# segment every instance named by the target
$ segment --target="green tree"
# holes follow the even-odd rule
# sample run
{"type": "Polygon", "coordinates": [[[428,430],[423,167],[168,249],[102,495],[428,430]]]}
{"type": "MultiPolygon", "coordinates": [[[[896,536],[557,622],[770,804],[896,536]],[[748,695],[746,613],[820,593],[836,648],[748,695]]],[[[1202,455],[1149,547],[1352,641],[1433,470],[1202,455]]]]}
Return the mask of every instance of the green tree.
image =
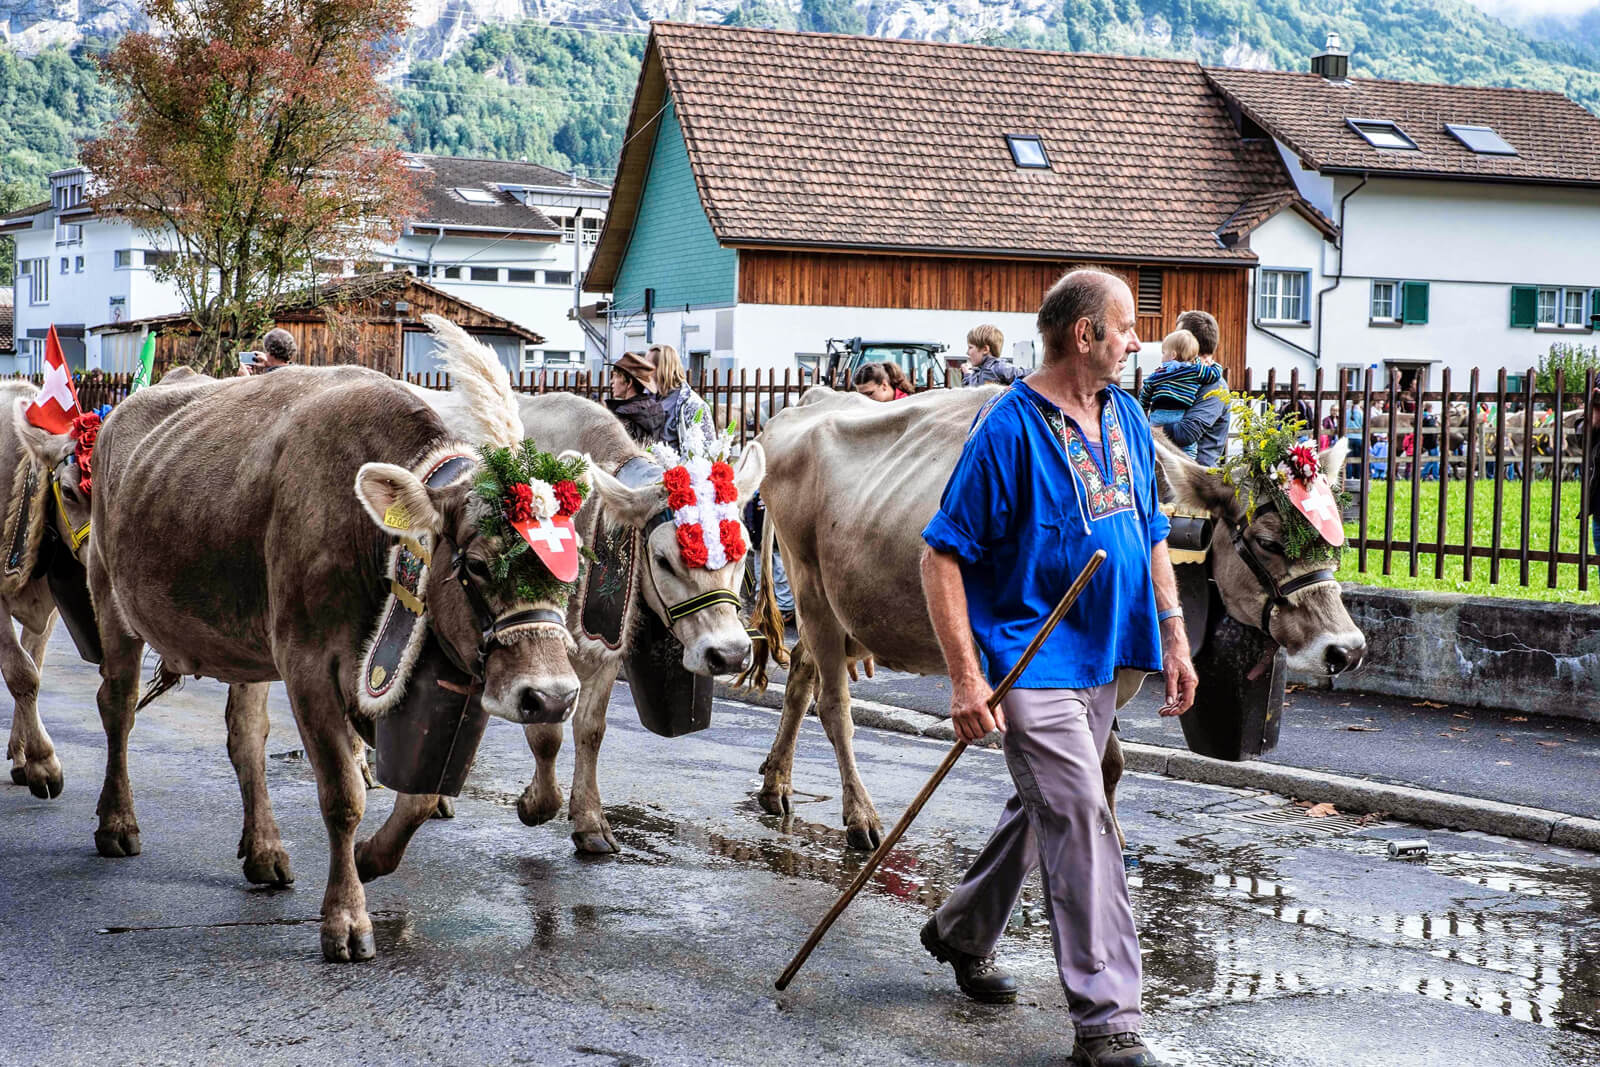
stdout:
{"type": "Polygon", "coordinates": [[[170,235],[176,253],[155,273],[175,285],[200,331],[206,370],[228,374],[236,365],[238,350],[269,326],[272,306],[288,291],[308,283],[319,260],[359,258],[375,243],[392,238],[397,223],[415,209],[416,198],[393,140],[387,91],[376,80],[388,46],[405,26],[405,0],[152,0],[147,9],[158,33],[128,35],[104,61],[106,77],[129,101],[121,118],[82,154],[100,186],[93,203],[98,214],[123,217],[151,235],[170,235]]]}
{"type": "Polygon", "coordinates": [[[802,0],[798,18],[798,28],[807,31],[844,34],[860,34],[865,32],[866,20],[851,0],[802,0]]]}

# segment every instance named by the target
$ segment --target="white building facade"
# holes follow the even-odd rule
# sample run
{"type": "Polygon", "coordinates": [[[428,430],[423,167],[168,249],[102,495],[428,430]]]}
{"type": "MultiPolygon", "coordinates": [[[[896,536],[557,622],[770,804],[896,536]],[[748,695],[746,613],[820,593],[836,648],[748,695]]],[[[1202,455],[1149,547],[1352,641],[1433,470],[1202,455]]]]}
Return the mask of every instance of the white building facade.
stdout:
{"type": "MultiPolygon", "coordinates": [[[[582,367],[588,339],[572,312],[582,276],[603,223],[609,188],[534,164],[412,155],[407,166],[416,172],[426,208],[390,246],[374,249],[367,260],[319,264],[324,279],[377,269],[408,269],[441,289],[547,338],[507,359],[512,371],[582,367]]],[[[175,247],[169,234],[148,234],[122,221],[97,216],[88,205],[90,176],[81,166],[51,175],[51,200],[0,217],[0,231],[14,238],[16,249],[16,354],[0,358],[0,373],[37,372],[42,366],[45,335],[54,324],[70,367],[127,373],[137,352],[121,337],[115,347],[104,347],[95,327],[181,311],[183,302],[175,286],[158,278],[153,270],[175,247]]],[[[433,369],[427,358],[420,356],[415,370],[433,369]]]]}

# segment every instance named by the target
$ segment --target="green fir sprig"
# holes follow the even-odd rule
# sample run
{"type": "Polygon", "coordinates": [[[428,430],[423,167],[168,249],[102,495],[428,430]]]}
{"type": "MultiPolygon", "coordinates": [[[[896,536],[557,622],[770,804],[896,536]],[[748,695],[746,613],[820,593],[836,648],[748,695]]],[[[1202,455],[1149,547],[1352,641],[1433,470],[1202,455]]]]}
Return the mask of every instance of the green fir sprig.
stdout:
{"type": "Polygon", "coordinates": [[[574,584],[559,581],[554,576],[512,526],[505,513],[505,502],[510,486],[538,481],[554,486],[569,481],[575,485],[581,498],[587,498],[588,488],[583,478],[587,468],[581,457],[560,458],[536,448],[530,439],[515,448],[482,446],[477,449],[480,465],[473,482],[472,491],[486,506],[477,523],[479,533],[504,547],[489,563],[492,579],[498,586],[510,585],[519,600],[566,605],[574,584]]]}
{"type": "MultiPolygon", "coordinates": [[[[1279,415],[1268,407],[1259,409],[1245,398],[1229,393],[1228,400],[1234,430],[1242,447],[1239,452],[1226,457],[1218,467],[1226,484],[1233,486],[1247,516],[1252,522],[1263,497],[1272,503],[1281,517],[1285,555],[1291,560],[1325,560],[1337,564],[1342,549],[1329,544],[1290,501],[1281,467],[1291,464],[1291,450],[1299,444],[1313,445],[1306,422],[1297,415],[1279,415]]],[[[1341,513],[1349,499],[1341,478],[1333,480],[1330,488],[1341,513]]]]}

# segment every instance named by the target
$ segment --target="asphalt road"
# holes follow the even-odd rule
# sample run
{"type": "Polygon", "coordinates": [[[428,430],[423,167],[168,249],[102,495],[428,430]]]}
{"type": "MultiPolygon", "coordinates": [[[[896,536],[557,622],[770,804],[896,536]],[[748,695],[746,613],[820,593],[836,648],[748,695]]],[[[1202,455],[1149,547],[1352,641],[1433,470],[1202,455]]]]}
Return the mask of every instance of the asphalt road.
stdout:
{"type": "MultiPolygon", "coordinates": [[[[993,751],[970,751],[899,849],[784,995],[770,983],[860,861],[844,849],[833,757],[813,719],[804,728],[796,766],[797,815],[786,822],[760,813],[752,797],[777,718],[768,710],[722,701],[710,731],[670,741],[642,732],[620,686],[601,763],[601,784],[623,853],[598,860],[574,855],[562,821],[528,829],[510,806],[532,767],[519,729],[493,721],[456,819],[426,825],[397,873],[368,887],[380,956],[359,966],[322,963],[316,928],[327,851],[309,772],[278,689],[268,779],[299,882],[287,891],[248,887],[234,858],[241,809],[224,746],[221,687],[193,681],[141,715],[129,757],[145,852],[131,859],[99,859],[91,841],[104,746],[92,701],[96,677],[58,642],[45,679],[44,712],[67,772],[66,792],[48,802],[19,787],[0,788],[0,895],[7,966],[0,969],[3,1063],[821,1064],[1062,1064],[1071,1031],[1034,890],[1027,895],[1000,950],[1025,987],[1015,1007],[972,1005],[917,945],[916,931],[977,850],[1009,789],[1003,763],[993,751]]],[[[1375,826],[1333,836],[1240,817],[1278,807],[1279,798],[1132,775],[1118,796],[1146,965],[1146,1037],[1168,1063],[1200,1065],[1592,1064],[1600,1060],[1600,857],[1470,835],[1433,832],[1427,863],[1389,861],[1385,840],[1417,834],[1407,826],[1375,826]]],[[[862,729],[856,739],[863,774],[887,818],[910,798],[945,751],[942,743],[862,729]]],[[[388,812],[389,793],[369,793],[368,828],[388,812]]]]}
{"type": "MultiPolygon", "coordinates": [[[[1264,757],[1265,762],[1367,778],[1590,817],[1600,817],[1600,723],[1349,692],[1293,687],[1287,697],[1278,746],[1264,757]]],[[[854,697],[948,718],[948,680],[878,670],[872,679],[862,678],[850,688],[854,697]]],[[[1161,719],[1155,711],[1161,702],[1159,679],[1151,678],[1118,717],[1121,738],[1185,750],[1181,724],[1175,719],[1161,719]]],[[[782,684],[786,674],[778,668],[772,678],[782,684]]]]}

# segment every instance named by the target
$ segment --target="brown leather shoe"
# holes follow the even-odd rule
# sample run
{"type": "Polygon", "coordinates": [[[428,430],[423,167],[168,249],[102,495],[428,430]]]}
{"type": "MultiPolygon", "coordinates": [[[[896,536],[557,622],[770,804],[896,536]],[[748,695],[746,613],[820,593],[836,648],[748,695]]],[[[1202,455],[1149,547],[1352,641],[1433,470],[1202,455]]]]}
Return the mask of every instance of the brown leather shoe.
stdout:
{"type": "Polygon", "coordinates": [[[992,956],[974,956],[946,944],[939,937],[935,919],[930,919],[921,930],[920,937],[923,946],[935,959],[952,965],[960,989],[971,998],[982,1003],[1014,1003],[1017,996],[1017,983],[1013,976],[997,965],[992,956]]]}
{"type": "Polygon", "coordinates": [[[1079,1034],[1076,1038],[1071,1062],[1080,1067],[1162,1067],[1135,1032],[1121,1033],[1086,1037],[1079,1034]]]}

